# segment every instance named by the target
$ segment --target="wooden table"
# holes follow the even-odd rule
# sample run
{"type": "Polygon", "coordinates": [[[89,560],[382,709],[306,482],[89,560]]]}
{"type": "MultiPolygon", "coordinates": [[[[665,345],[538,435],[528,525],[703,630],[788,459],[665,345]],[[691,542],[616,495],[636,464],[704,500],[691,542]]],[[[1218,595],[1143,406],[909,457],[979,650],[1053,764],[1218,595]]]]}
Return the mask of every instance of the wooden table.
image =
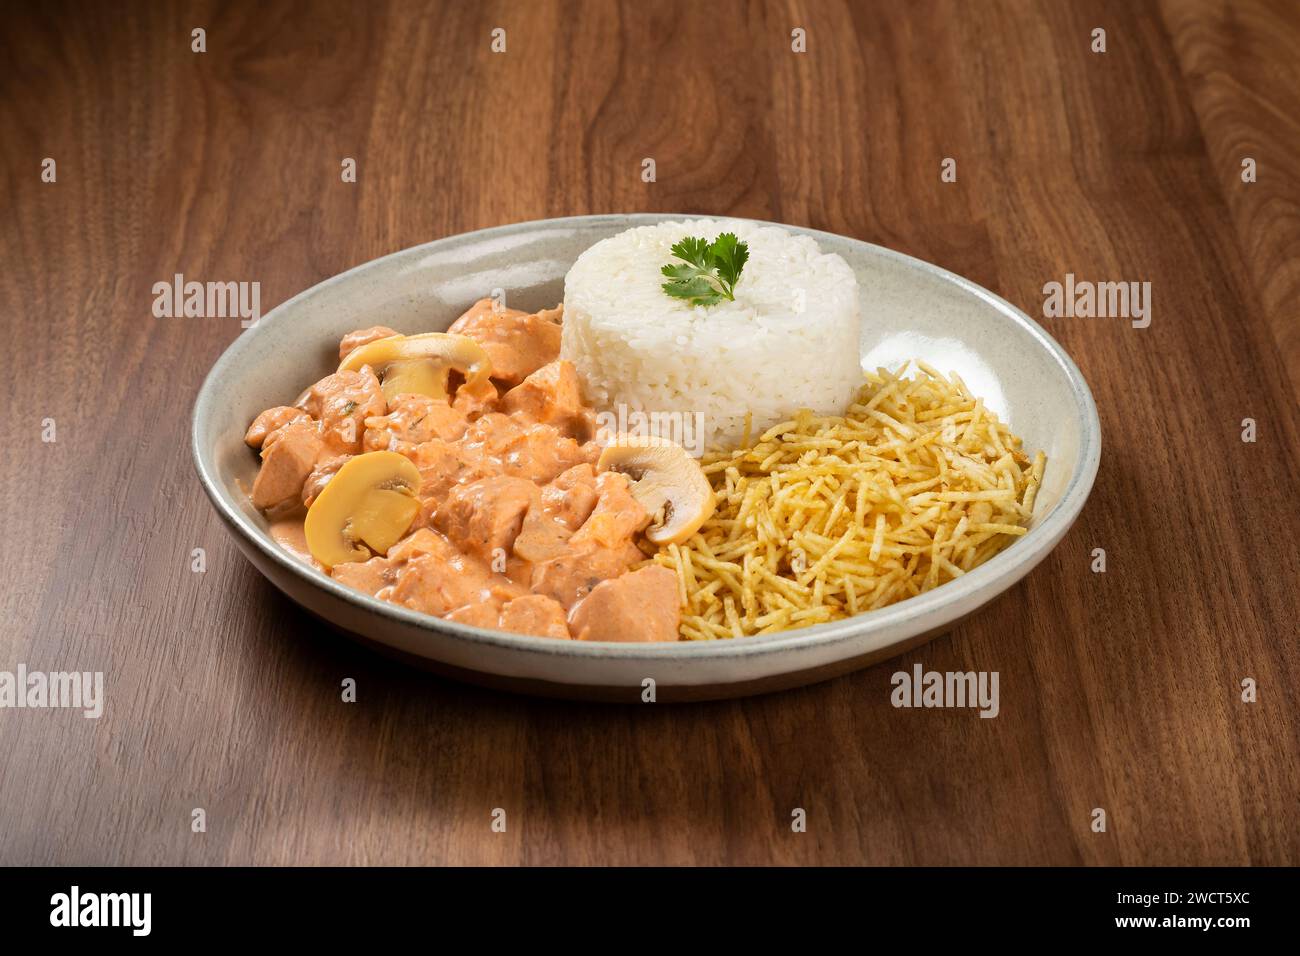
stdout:
{"type": "Polygon", "coordinates": [[[682,4],[63,4],[8,13],[0,44],[4,209],[0,217],[0,304],[8,335],[0,359],[2,670],[103,670],[108,704],[99,721],[68,710],[0,710],[0,863],[825,863],[1276,864],[1300,862],[1300,506],[1300,123],[1300,11],[1292,1],[808,3],[719,3],[707,19],[682,4]],[[756,699],[691,706],[605,706],[518,698],[447,682],[395,664],[328,632],[272,588],[241,558],[197,485],[187,443],[191,402],[206,371],[240,330],[237,319],[155,318],[152,285],[173,278],[261,282],[262,309],[365,260],[458,231],[549,216],[641,210],[743,215],[827,229],[892,247],[960,272],[1039,316],[1047,281],[1150,281],[1153,322],[1143,329],[1122,318],[1042,320],[1083,369],[1099,405],[1106,448],[1093,496],[1075,528],[1041,568],[974,618],[914,654],[823,685],[756,699]],[[1002,713],[892,708],[890,675],[917,663],[935,671],[998,670],[1002,713]],[[807,833],[791,832],[793,808],[807,811],[807,833]],[[506,29],[506,53],[491,52],[493,28],[506,29]],[[357,703],[339,699],[347,677],[358,682],[357,703]],[[206,549],[206,573],[191,571],[193,548],[206,549]],[[356,159],[357,182],[341,181],[343,159],[356,159]],[[957,182],[941,181],[943,159],[956,159],[957,182]],[[793,29],[806,30],[806,53],[791,51],[793,29]],[[206,833],[192,833],[193,809],[206,811],[206,833]],[[492,832],[493,809],[506,810],[506,833],[492,832]],[[207,52],[192,53],[192,29],[202,27],[207,52]],[[55,159],[56,182],[42,182],[43,158],[55,159]],[[1106,832],[1093,832],[1093,808],[1107,811],[1106,832]]]}

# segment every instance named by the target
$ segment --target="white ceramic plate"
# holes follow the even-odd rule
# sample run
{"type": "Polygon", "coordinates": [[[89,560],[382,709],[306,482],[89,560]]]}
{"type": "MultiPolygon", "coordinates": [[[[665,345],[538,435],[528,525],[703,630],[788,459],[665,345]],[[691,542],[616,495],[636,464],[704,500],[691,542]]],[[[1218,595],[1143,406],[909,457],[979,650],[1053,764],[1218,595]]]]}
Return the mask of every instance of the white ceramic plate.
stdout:
{"type": "Polygon", "coordinates": [[[472,301],[505,289],[511,307],[533,310],[552,306],[563,298],[563,277],[576,257],[591,244],[633,226],[699,216],[642,214],[576,217],[516,224],[450,237],[374,260],[317,285],[279,306],[234,342],[213,367],[197,396],[192,429],[193,454],[201,483],[244,554],[281,592],[342,630],[411,661],[460,678],[533,693],[589,698],[639,700],[645,679],[654,679],[658,701],[733,696],[811,683],[895,655],[947,629],[1022,578],[1058,543],[1076,518],[1090,492],[1099,462],[1101,441],[1096,407],[1079,370],[1058,344],[1023,312],[970,281],[908,256],[850,238],[789,226],[843,257],[856,272],[863,293],[863,365],[873,368],[918,356],[944,372],[956,371],[1023,440],[1029,453],[1043,448],[1049,460],[1029,532],[988,562],[950,583],[911,599],[843,621],[741,640],[660,644],[622,644],[548,640],[445,622],[344,587],[281,550],[243,492],[256,475],[257,457],[241,440],[247,425],[263,408],[292,401],[303,386],[335,370],[339,337],[353,329],[381,323],[406,333],[444,330],[472,301]]]}

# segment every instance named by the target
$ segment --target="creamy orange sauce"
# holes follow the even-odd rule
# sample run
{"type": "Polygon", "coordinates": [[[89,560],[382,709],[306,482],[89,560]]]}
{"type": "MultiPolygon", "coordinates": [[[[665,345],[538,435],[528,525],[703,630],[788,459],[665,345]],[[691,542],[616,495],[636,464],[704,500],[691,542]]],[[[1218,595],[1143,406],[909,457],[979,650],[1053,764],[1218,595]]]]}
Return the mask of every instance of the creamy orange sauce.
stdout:
{"type": "MultiPolygon", "coordinates": [[[[490,357],[492,377],[433,396],[403,392],[386,397],[381,386],[383,369],[340,370],[303,390],[296,405],[267,409],[250,425],[245,442],[261,450],[262,465],[251,492],[252,503],[268,515],[272,539],[300,560],[325,570],[312,556],[304,529],[304,513],[348,459],[373,452],[397,452],[419,470],[418,512],[403,537],[383,554],[338,564],[327,571],[335,580],[389,602],[460,623],[560,639],[653,641],[679,639],[680,610],[674,573],[645,563],[649,554],[636,546],[651,517],[633,496],[626,476],[594,469],[602,450],[595,440],[595,412],[583,402],[575,367],[559,358],[559,309],[530,314],[493,307],[492,300],[480,300],[449,331],[475,340],[490,357]]],[[[382,326],[350,332],[341,343],[340,354],[395,332],[382,326]]]]}
{"type": "Polygon", "coordinates": [[[271,521],[269,527],[269,532],[272,538],[283,548],[307,564],[314,564],[306,540],[303,519],[300,515],[295,517],[281,518],[271,521]]]}

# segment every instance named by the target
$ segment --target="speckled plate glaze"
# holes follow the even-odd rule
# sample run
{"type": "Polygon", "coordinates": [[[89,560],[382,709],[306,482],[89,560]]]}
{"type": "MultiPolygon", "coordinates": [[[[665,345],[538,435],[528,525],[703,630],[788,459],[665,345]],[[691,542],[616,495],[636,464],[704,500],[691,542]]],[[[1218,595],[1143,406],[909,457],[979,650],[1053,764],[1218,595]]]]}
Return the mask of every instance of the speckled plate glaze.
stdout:
{"type": "Polygon", "coordinates": [[[654,680],[658,701],[728,697],[793,687],[829,678],[903,652],[946,630],[1014,584],[1040,562],[1068,531],[1087,499],[1099,464],[1101,441],[1098,417],[1088,386],[1066,352],[1023,312],[974,283],[925,262],[855,239],[786,225],[846,259],[859,277],[863,304],[862,357],[867,368],[918,356],[943,371],[956,371],[1025,442],[1027,450],[1044,449],[1049,460],[1029,533],[987,563],[932,592],[848,620],[740,640],[645,645],[547,640],[451,623],[378,600],[342,586],[281,550],[268,535],[267,524],[240,489],[253,483],[258,458],[241,440],[247,424],[263,408],[292,401],[302,387],[335,369],[339,337],[354,329],[380,323],[407,333],[444,330],[472,301],[503,288],[512,307],[535,310],[562,300],[564,274],[590,244],[633,226],[699,216],[639,214],[590,216],[521,223],[445,238],[374,260],[313,287],[279,306],[236,340],[215,364],[198,394],[192,422],[192,449],[200,481],[243,553],[281,591],[325,622],[403,660],[461,679],[528,693],[591,699],[639,701],[646,678],[654,680]]]}

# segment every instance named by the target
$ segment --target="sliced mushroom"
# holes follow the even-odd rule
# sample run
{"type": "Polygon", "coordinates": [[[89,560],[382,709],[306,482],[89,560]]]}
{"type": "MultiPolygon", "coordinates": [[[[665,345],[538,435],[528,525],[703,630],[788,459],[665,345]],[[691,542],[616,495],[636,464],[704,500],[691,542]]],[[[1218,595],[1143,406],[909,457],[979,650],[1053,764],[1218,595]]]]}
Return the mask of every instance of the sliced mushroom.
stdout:
{"type": "Polygon", "coordinates": [[[454,368],[465,376],[465,385],[476,388],[487,383],[491,374],[491,363],[481,346],[470,337],[445,333],[424,333],[415,335],[395,335],[379,339],[354,349],[340,363],[338,371],[357,370],[368,364],[380,378],[383,392],[389,404],[401,393],[417,393],[445,400],[448,396],[448,372],[454,368]]]}
{"type": "Polygon", "coordinates": [[[710,483],[697,462],[678,444],[658,437],[620,434],[603,450],[598,462],[598,470],[619,472],[631,480],[631,493],[652,517],[652,523],[646,532],[647,540],[657,545],[680,543],[692,536],[715,511],[716,501],[710,483]]]}
{"type": "Polygon", "coordinates": [[[314,558],[328,569],[338,564],[367,560],[375,553],[384,554],[403,537],[417,514],[419,503],[415,494],[420,484],[420,472],[409,459],[395,452],[377,451],[355,456],[348,460],[318,494],[308,510],[304,527],[308,548],[314,558]]]}

